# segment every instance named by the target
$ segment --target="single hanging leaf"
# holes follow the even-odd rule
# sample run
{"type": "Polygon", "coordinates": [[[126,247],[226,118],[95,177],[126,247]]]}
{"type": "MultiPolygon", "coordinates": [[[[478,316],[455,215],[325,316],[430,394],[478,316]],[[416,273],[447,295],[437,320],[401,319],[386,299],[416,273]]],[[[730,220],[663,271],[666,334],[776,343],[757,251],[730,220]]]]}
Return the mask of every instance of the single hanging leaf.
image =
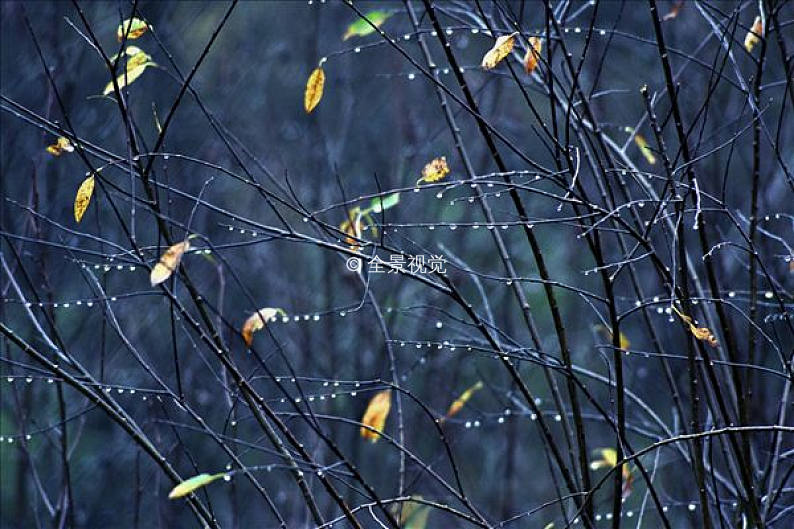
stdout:
{"type": "Polygon", "coordinates": [[[250,347],[253,341],[253,333],[264,328],[266,323],[275,320],[278,315],[285,316],[287,315],[283,309],[277,308],[262,308],[249,317],[244,323],[242,328],[241,333],[245,341],[246,345],[250,347]]]}
{"type": "Polygon", "coordinates": [[[503,59],[509,55],[513,48],[515,43],[515,38],[518,32],[511,33],[513,34],[500,36],[496,41],[494,45],[483,57],[481,65],[483,69],[490,70],[496,67],[503,59]]]}
{"type": "Polygon", "coordinates": [[[638,133],[634,135],[634,141],[649,164],[654,165],[656,162],[656,158],[654,154],[652,149],[648,145],[647,140],[641,135],[638,133]]]}
{"type": "MultiPolygon", "coordinates": [[[[125,68],[127,73],[117,76],[116,81],[120,90],[140,77],[148,66],[156,66],[156,63],[152,62],[150,56],[136,47],[128,47],[126,54],[128,57],[125,68]],[[133,48],[138,52],[132,53],[128,48],[133,48]]],[[[103,95],[110,95],[113,91],[113,81],[108,83],[103,91],[103,95]]]]}
{"type": "Polygon", "coordinates": [[[421,500],[424,498],[419,495],[411,496],[412,500],[402,502],[392,506],[392,512],[398,519],[400,529],[425,529],[430,512],[430,506],[413,500],[421,500]]]}
{"type": "Polygon", "coordinates": [[[707,342],[711,346],[716,348],[719,344],[719,342],[710,330],[706,327],[697,327],[694,323],[691,317],[682,313],[673,304],[672,308],[681,319],[687,324],[692,335],[698,340],[707,342]]]}
{"type": "Polygon", "coordinates": [[[482,381],[478,381],[478,382],[464,391],[450,406],[446,414],[446,418],[450,418],[459,412],[471,398],[476,391],[482,389],[483,385],[482,381]]]}
{"type": "Polygon", "coordinates": [[[87,178],[82,182],[77,191],[74,202],[74,215],[76,222],[80,222],[90,202],[95,184],[94,176],[92,175],[87,178]]]}
{"type": "Polygon", "coordinates": [[[391,17],[393,13],[382,10],[375,10],[364,14],[364,17],[369,20],[361,18],[350,25],[341,39],[344,41],[352,37],[361,37],[369,35],[375,32],[375,30],[370,23],[379,28],[387,19],[391,17]]]}
{"type": "Polygon", "coordinates": [[[431,183],[443,179],[450,171],[445,156],[434,159],[424,166],[421,178],[417,181],[417,185],[423,182],[431,183]]]}
{"type": "Polygon", "coordinates": [[[317,106],[322,98],[325,80],[325,75],[322,68],[318,67],[312,72],[307,81],[304,99],[304,106],[306,113],[311,113],[313,109],[317,106]]]}
{"type": "Polygon", "coordinates": [[[140,19],[133,17],[133,18],[124,20],[117,28],[117,40],[121,42],[125,33],[127,34],[127,39],[136,39],[142,36],[149,28],[146,22],[140,19]]]}
{"type": "Polygon", "coordinates": [[[530,46],[527,50],[524,60],[525,71],[530,75],[535,69],[540,60],[540,54],[542,50],[542,38],[534,36],[529,38],[529,42],[530,46]]]}
{"type": "Polygon", "coordinates": [[[171,490],[168,496],[169,499],[174,499],[186,496],[197,489],[207,485],[218,479],[224,477],[227,473],[210,474],[202,473],[180,483],[171,490]]]}
{"type": "Polygon", "coordinates": [[[715,348],[719,345],[718,341],[708,328],[704,327],[697,327],[690,324],[690,331],[696,339],[707,342],[710,346],[715,348]]]}
{"type": "Polygon", "coordinates": [[[56,143],[48,146],[46,149],[49,153],[55,156],[59,156],[64,152],[70,152],[70,153],[74,151],[74,147],[71,143],[68,138],[62,136],[57,138],[56,143]]]}
{"type": "Polygon", "coordinates": [[[361,421],[362,425],[366,425],[360,427],[360,436],[374,443],[380,438],[380,434],[383,430],[390,410],[391,402],[391,390],[385,390],[376,394],[370,401],[361,421]],[[377,431],[370,430],[371,428],[377,431]]]}
{"type": "Polygon", "coordinates": [[[163,253],[158,263],[153,268],[150,275],[150,282],[153,287],[167,280],[178,267],[184,253],[190,249],[190,242],[186,240],[170,247],[163,253]]]}
{"type": "Polygon", "coordinates": [[[744,46],[748,53],[752,53],[752,51],[756,44],[760,42],[760,38],[763,34],[763,25],[761,17],[757,16],[754,21],[753,25],[750,30],[746,34],[744,42],[744,46]]]}
{"type": "Polygon", "coordinates": [[[371,200],[370,209],[374,213],[380,213],[384,210],[388,209],[398,204],[400,197],[400,193],[394,193],[383,198],[377,197],[371,200]]]}

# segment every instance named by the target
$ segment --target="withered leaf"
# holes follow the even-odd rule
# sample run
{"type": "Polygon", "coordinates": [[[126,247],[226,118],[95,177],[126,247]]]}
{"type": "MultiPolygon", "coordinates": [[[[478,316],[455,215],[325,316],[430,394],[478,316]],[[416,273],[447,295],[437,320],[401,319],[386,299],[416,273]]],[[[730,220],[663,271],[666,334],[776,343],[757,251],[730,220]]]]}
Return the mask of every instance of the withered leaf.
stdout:
{"type": "Polygon", "coordinates": [[[150,282],[153,287],[167,280],[178,267],[184,253],[190,249],[190,244],[187,239],[170,247],[163,253],[158,263],[153,268],[150,274],[150,282]]]}
{"type": "Polygon", "coordinates": [[[540,54],[542,50],[542,38],[534,36],[529,38],[529,48],[528,48],[523,61],[524,63],[525,70],[529,75],[535,70],[540,59],[540,54]]]}
{"type": "Polygon", "coordinates": [[[481,65],[483,69],[490,70],[496,67],[503,59],[509,55],[513,48],[515,43],[515,37],[519,33],[515,32],[509,35],[503,35],[498,38],[493,46],[483,57],[481,65]]]}
{"type": "Polygon", "coordinates": [[[417,185],[423,182],[431,183],[443,179],[450,171],[446,158],[444,156],[433,159],[422,168],[422,177],[417,181],[417,185]]]}
{"type": "Polygon", "coordinates": [[[278,308],[262,308],[246,319],[241,330],[241,333],[245,341],[246,345],[250,347],[253,341],[253,333],[264,328],[266,323],[275,320],[278,315],[286,316],[286,312],[282,309],[278,308]]]}

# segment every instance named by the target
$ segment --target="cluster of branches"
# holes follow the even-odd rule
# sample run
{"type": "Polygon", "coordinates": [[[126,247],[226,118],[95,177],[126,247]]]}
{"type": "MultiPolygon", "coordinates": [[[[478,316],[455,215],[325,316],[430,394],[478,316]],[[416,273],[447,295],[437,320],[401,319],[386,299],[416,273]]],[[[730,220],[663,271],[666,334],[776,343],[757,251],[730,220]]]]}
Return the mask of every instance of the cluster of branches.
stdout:
{"type": "MultiPolygon", "coordinates": [[[[18,25],[43,94],[37,107],[25,94],[26,83],[3,82],[2,319],[0,453],[3,527],[175,526],[197,522],[203,527],[549,527],[788,527],[794,519],[794,429],[791,418],[794,194],[793,5],[773,0],[727,2],[406,1],[387,4],[389,23],[373,19],[367,5],[345,1],[318,5],[224,4],[190,64],[171,51],[167,10],[123,2],[99,24],[102,7],[76,2],[66,6],[65,30],[112,82],[108,97],[85,99],[53,62],[65,43],[43,39],[33,5],[4,5],[3,26],[18,25]],[[325,146],[311,178],[240,138],[217,97],[205,97],[198,82],[210,63],[231,59],[213,51],[240,20],[294,9],[317,20],[364,22],[366,41],[324,53],[326,96],[305,127],[306,145],[325,146]],[[398,125],[413,142],[388,169],[367,158],[366,140],[390,125],[371,104],[366,119],[353,119],[358,87],[345,74],[367,59],[386,71],[366,82],[396,84],[406,108],[398,125]],[[148,22],[147,50],[173,84],[157,95],[123,75],[129,30],[110,48],[103,35],[133,15],[148,22]],[[77,184],[88,176],[97,184],[84,220],[77,225],[68,215],[77,184]],[[513,35],[516,47],[495,69],[483,72],[478,61],[497,37],[513,35]],[[388,389],[393,404],[384,427],[361,419],[370,397],[388,389]],[[167,492],[193,475],[226,477],[173,502],[167,492]],[[346,135],[361,174],[345,178],[335,165],[346,135]],[[444,155],[452,173],[414,183],[424,163],[444,155]],[[417,255],[441,255],[446,269],[418,270],[403,264],[417,255]],[[242,336],[241,325],[262,307],[277,307],[255,327],[263,332],[242,336]],[[539,40],[543,49],[529,74],[521,66],[523,51],[539,40]],[[55,159],[43,150],[57,136],[75,149],[55,159]],[[42,177],[43,165],[68,167],[67,183],[42,177]],[[180,138],[193,134],[187,119],[209,145],[195,150],[180,138]],[[101,126],[85,107],[97,104],[114,116],[101,126]],[[361,206],[389,198],[389,207],[370,207],[361,230],[361,206]],[[761,20],[757,45],[744,44],[756,18],[761,20]],[[162,282],[143,277],[156,266],[168,269],[162,282]],[[181,262],[163,257],[183,240],[181,262]]],[[[296,161],[304,155],[287,150],[279,159],[296,161]]],[[[292,93],[297,114],[303,94],[292,93]]]]}

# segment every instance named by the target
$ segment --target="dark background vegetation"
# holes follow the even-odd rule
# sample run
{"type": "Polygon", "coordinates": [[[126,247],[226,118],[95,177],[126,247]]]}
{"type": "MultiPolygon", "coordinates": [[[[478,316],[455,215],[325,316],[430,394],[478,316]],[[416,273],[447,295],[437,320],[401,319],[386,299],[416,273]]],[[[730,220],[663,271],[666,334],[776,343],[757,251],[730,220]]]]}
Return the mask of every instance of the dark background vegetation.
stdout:
{"type": "MultiPolygon", "coordinates": [[[[469,177],[432,82],[378,34],[342,41],[341,36],[358,15],[345,2],[243,2],[235,6],[180,102],[146,182],[130,164],[129,119],[141,153],[154,148],[161,123],[231,4],[223,2],[3,2],[0,24],[2,220],[2,349],[0,353],[0,504],[3,527],[199,527],[204,523],[185,500],[166,499],[175,482],[142,446],[149,442],[182,477],[236,467],[226,449],[251,469],[264,495],[241,472],[196,493],[222,527],[278,527],[272,503],[288,528],[317,526],[301,491],[214,348],[180,315],[177,300],[209,337],[214,333],[197,308],[202,302],[228,358],[311,456],[310,462],[278,432],[302,470],[325,522],[344,515],[317,475],[319,469],[351,508],[374,500],[322,436],[332,441],[384,501],[415,494],[441,505],[430,514],[428,528],[477,526],[440,506],[472,514],[438,479],[457,487],[489,526],[540,528],[573,523],[578,507],[549,448],[554,445],[575,477],[580,471],[575,429],[581,422],[588,462],[599,447],[616,447],[615,424],[625,423],[628,454],[683,434],[737,426],[764,426],[766,430],[672,442],[637,459],[652,477],[658,506],[635,465],[631,493],[622,505],[622,524],[631,527],[679,527],[790,527],[794,519],[791,372],[794,131],[791,53],[794,48],[794,6],[789,2],[761,1],[769,20],[765,41],[748,54],[742,45],[760,2],[683,2],[678,17],[661,22],[692,162],[684,163],[649,5],[646,1],[551,2],[561,33],[550,27],[537,77],[526,76],[520,64],[525,39],[497,70],[484,73],[478,64],[494,40],[483,32],[485,20],[502,35],[519,27],[524,35],[547,35],[544,2],[433,2],[484,119],[508,142],[494,141],[510,171],[535,171],[528,159],[549,170],[512,176],[529,219],[521,219],[500,176],[487,177],[480,186],[498,222],[515,223],[500,232],[526,298],[539,342],[534,341],[474,190],[467,184],[443,187],[469,177]],[[347,246],[335,229],[360,196],[402,189],[401,201],[377,222],[409,224],[375,239],[362,253],[442,254],[448,261],[446,277],[502,346],[496,351],[456,298],[402,274],[356,274],[346,270],[347,246]],[[126,120],[114,97],[98,97],[111,75],[88,37],[86,22],[108,56],[117,53],[116,26],[134,11],[154,28],[135,42],[159,63],[125,90],[126,120]],[[400,450],[385,438],[371,445],[359,436],[358,422],[373,392],[397,383],[386,433],[399,442],[401,421],[408,458],[400,478],[400,450]],[[165,247],[190,233],[193,245],[213,254],[189,253],[177,278],[152,289],[147,274],[165,247]],[[719,348],[696,341],[671,310],[671,294],[685,284],[692,316],[715,333],[719,348]],[[257,334],[250,352],[236,330],[259,307],[282,307],[291,317],[257,334]],[[103,170],[86,216],[76,225],[72,212],[75,190],[88,173],[87,158],[95,168],[117,158],[119,165],[103,170]],[[554,105],[559,142],[580,158],[579,186],[590,198],[575,206],[567,195],[574,171],[565,159],[559,168],[549,136],[554,105]],[[530,224],[554,285],[562,325],[554,322],[527,235],[518,224],[530,224]],[[443,185],[411,191],[425,163],[443,154],[453,170],[443,185]],[[304,82],[324,55],[325,96],[312,114],[303,111],[304,82]],[[480,379],[486,386],[439,432],[432,424],[459,394],[480,379]],[[584,231],[600,220],[595,229],[604,263],[624,263],[608,290],[584,231]],[[619,314],[630,352],[619,352],[596,326],[611,327],[607,299],[619,314]],[[615,217],[642,231],[658,208],[641,179],[667,201],[641,248],[615,217]],[[61,133],[82,139],[86,152],[53,157],[44,150],[61,133]],[[549,437],[500,357],[506,351],[542,416],[549,437]],[[577,70],[575,77],[600,127],[593,133],[561,47],[563,41],[577,70]],[[641,87],[647,85],[665,144],[664,154],[647,118],[641,87]],[[656,153],[656,164],[648,164],[624,127],[636,127],[656,153]],[[135,440],[97,401],[126,413],[142,434],[135,440]],[[73,383],[24,352],[20,339],[76,378],[73,383]],[[251,178],[285,202],[277,216],[251,178]],[[167,240],[145,193],[153,181],[167,240]],[[578,418],[566,386],[571,376],[583,384],[578,393],[578,418]],[[573,363],[568,373],[559,350],[562,326],[573,363]],[[286,229],[282,219],[305,238],[274,235],[266,227],[286,229]],[[712,251],[708,259],[694,226],[700,220],[712,251]],[[559,100],[547,93],[550,70],[558,87],[559,100]],[[576,114],[565,116],[565,97],[575,100],[576,114]],[[92,376],[90,381],[64,358],[73,358],[92,376]],[[663,157],[676,169],[669,187],[663,157]],[[678,279],[673,286],[658,268],[660,263],[678,279]],[[622,365],[622,384],[615,388],[616,362],[622,365]],[[402,421],[393,402],[402,391],[402,421]],[[596,139],[609,140],[609,158],[596,139]],[[742,464],[754,486],[748,493],[742,464]]],[[[355,3],[362,12],[381,7],[397,13],[382,26],[404,52],[427,69],[407,8],[414,9],[444,87],[463,98],[422,1],[355,3]]],[[[471,112],[447,96],[466,153],[477,176],[500,170],[471,112]]],[[[616,504],[611,478],[592,497],[592,524],[607,527],[616,504]]],[[[354,514],[364,528],[390,524],[382,510],[362,508],[354,514]]],[[[659,1],[659,17],[674,9],[675,2],[659,1]]],[[[591,471],[591,487],[606,474],[591,471]]]]}

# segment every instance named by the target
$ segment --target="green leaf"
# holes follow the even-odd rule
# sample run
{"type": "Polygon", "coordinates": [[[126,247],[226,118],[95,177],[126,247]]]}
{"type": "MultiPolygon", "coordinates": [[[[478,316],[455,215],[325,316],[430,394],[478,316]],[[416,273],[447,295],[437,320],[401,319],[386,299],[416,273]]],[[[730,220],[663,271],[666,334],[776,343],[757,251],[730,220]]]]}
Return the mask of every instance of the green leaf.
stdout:
{"type": "MultiPolygon", "coordinates": [[[[399,514],[399,524],[402,529],[425,529],[430,512],[430,506],[416,501],[406,501],[394,506],[395,514],[399,514]]],[[[421,500],[423,496],[412,496],[412,498],[421,500]]]]}
{"type": "Polygon", "coordinates": [[[400,197],[400,192],[383,197],[377,197],[372,200],[369,209],[374,213],[379,213],[384,210],[388,209],[398,204],[400,197]]]}
{"type": "MultiPolygon", "coordinates": [[[[372,34],[375,30],[369,22],[363,18],[361,18],[349,26],[342,38],[343,41],[355,36],[360,37],[372,34]]],[[[389,18],[394,14],[392,12],[380,10],[375,10],[369,12],[364,15],[369,21],[377,27],[379,27],[389,18]]]]}
{"type": "Polygon", "coordinates": [[[202,473],[180,483],[171,490],[168,496],[169,499],[174,499],[186,496],[199,488],[207,485],[220,478],[224,477],[227,473],[210,474],[202,473]]]}

